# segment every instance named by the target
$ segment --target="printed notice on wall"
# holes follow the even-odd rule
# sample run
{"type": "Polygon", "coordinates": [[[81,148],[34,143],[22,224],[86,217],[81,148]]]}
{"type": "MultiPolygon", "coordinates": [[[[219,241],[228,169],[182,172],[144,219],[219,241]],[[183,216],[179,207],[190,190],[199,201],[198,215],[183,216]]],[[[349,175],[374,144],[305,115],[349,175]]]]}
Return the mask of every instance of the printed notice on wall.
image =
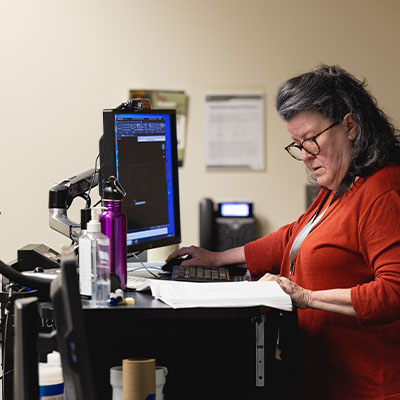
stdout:
{"type": "Polygon", "coordinates": [[[260,170],[264,169],[264,95],[258,91],[253,93],[212,93],[206,95],[205,100],[205,161],[207,169],[230,168],[260,170]]]}

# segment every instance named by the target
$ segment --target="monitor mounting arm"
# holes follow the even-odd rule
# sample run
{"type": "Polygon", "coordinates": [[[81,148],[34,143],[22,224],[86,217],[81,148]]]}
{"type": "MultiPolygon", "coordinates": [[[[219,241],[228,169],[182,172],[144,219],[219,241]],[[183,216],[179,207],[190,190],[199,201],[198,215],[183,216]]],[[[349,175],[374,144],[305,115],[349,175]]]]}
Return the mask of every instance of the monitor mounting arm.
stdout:
{"type": "MultiPolygon", "coordinates": [[[[64,180],[60,183],[53,186],[49,192],[49,223],[51,228],[72,239],[77,244],[81,228],[79,224],[72,221],[68,218],[67,211],[75,197],[84,197],[87,201],[87,207],[90,207],[90,199],[87,193],[90,189],[98,185],[100,173],[94,169],[90,169],[70,178],[64,180]]],[[[127,110],[135,112],[143,110],[151,110],[151,103],[150,99],[144,98],[134,98],[120,104],[115,110],[127,110]]],[[[102,141],[100,141],[100,146],[102,145],[102,141]]]]}
{"type": "Polygon", "coordinates": [[[64,180],[60,183],[53,186],[49,192],[49,224],[51,228],[70,238],[73,242],[77,243],[80,232],[80,224],[73,222],[68,218],[67,211],[73,201],[77,197],[81,197],[87,200],[88,196],[87,192],[92,188],[98,185],[99,177],[99,173],[94,170],[96,169],[90,169],[79,174],[64,180]]]}

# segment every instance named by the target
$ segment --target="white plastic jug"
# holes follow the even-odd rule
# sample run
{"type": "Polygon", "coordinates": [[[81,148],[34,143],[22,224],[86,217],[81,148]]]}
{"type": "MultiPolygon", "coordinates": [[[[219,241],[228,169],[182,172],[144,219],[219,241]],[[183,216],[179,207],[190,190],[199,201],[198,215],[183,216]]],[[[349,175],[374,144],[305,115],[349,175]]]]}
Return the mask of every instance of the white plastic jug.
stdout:
{"type": "Polygon", "coordinates": [[[62,369],[60,366],[57,366],[46,363],[39,363],[39,386],[40,400],[61,400],[65,397],[63,396],[64,390],[64,385],[62,369]]]}
{"type": "Polygon", "coordinates": [[[123,399],[122,380],[123,382],[122,373],[122,366],[115,366],[110,369],[110,383],[113,389],[112,392],[112,400],[121,400],[123,399]]]}
{"type": "Polygon", "coordinates": [[[163,366],[156,366],[156,400],[162,400],[164,399],[163,390],[164,385],[166,381],[166,377],[168,372],[167,368],[163,366]]]}

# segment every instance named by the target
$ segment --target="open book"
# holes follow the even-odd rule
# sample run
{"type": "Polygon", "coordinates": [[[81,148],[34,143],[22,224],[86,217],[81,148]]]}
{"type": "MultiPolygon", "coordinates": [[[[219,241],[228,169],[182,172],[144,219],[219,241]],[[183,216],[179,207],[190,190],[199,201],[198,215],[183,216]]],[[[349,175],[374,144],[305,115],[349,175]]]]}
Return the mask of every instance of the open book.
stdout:
{"type": "Polygon", "coordinates": [[[202,283],[171,281],[149,279],[136,287],[137,291],[151,290],[153,296],[162,301],[173,308],[214,307],[238,307],[263,306],[280,309],[286,311],[292,311],[292,304],[290,296],[283,291],[277,282],[264,282],[254,281],[228,282],[202,283]]]}

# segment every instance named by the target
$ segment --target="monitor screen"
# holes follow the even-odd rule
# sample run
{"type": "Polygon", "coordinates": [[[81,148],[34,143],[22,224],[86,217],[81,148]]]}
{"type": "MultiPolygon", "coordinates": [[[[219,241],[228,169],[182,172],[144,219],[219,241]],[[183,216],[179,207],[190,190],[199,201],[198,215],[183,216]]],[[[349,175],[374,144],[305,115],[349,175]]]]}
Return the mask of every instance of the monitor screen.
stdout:
{"type": "Polygon", "coordinates": [[[180,224],[176,123],[175,110],[144,110],[139,112],[115,110],[103,110],[104,133],[100,143],[100,185],[112,175],[118,179],[126,192],[126,196],[123,202],[123,211],[127,217],[127,252],[134,252],[177,243],[181,241],[180,224]]]}

